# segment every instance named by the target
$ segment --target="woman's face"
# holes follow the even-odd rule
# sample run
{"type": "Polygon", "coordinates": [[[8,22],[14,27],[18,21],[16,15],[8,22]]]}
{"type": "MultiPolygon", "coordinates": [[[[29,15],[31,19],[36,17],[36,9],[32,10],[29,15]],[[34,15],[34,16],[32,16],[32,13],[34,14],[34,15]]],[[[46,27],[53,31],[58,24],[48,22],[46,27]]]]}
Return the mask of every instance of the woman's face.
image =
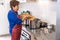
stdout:
{"type": "Polygon", "coordinates": [[[19,5],[15,5],[17,6],[13,7],[13,10],[17,12],[19,9],[19,5]]]}

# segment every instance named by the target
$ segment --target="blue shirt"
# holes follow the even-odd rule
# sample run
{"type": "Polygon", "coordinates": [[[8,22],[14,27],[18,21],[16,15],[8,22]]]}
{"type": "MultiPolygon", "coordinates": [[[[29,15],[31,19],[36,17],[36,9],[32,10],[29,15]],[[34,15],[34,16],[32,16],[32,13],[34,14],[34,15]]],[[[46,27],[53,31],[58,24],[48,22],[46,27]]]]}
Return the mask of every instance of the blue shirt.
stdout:
{"type": "Polygon", "coordinates": [[[13,28],[16,24],[22,24],[22,19],[19,19],[17,16],[18,14],[19,13],[12,10],[9,10],[8,15],[9,27],[10,25],[9,30],[10,34],[12,34],[12,30],[13,28]]]}

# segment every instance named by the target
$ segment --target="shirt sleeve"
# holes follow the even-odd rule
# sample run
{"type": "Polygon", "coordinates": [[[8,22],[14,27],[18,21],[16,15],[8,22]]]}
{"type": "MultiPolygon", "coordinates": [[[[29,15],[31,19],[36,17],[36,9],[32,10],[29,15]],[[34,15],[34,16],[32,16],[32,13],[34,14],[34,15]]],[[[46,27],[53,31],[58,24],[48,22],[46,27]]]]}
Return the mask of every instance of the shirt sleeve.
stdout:
{"type": "Polygon", "coordinates": [[[13,13],[10,14],[10,19],[11,21],[16,23],[17,24],[22,24],[22,19],[20,19],[13,13]]]}

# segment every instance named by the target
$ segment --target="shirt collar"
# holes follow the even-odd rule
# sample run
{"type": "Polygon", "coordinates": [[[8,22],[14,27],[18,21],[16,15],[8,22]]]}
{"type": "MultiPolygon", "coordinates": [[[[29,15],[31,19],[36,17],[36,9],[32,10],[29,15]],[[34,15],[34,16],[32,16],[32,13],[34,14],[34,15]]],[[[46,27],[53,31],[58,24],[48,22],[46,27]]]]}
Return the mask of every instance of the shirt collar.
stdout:
{"type": "Polygon", "coordinates": [[[19,13],[17,12],[12,9],[11,10],[11,11],[17,14],[19,13]]]}

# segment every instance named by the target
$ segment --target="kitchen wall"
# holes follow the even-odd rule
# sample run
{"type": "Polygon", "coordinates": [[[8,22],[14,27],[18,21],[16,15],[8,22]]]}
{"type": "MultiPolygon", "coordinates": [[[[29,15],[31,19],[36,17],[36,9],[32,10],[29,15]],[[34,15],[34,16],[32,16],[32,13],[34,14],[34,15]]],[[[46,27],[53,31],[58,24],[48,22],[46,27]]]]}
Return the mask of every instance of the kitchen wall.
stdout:
{"type": "Polygon", "coordinates": [[[50,24],[55,24],[56,26],[56,2],[46,1],[39,1],[35,2],[23,3],[20,4],[20,11],[27,10],[31,11],[32,15],[33,15],[37,18],[39,18],[43,20],[44,21],[46,21],[50,24]]]}

